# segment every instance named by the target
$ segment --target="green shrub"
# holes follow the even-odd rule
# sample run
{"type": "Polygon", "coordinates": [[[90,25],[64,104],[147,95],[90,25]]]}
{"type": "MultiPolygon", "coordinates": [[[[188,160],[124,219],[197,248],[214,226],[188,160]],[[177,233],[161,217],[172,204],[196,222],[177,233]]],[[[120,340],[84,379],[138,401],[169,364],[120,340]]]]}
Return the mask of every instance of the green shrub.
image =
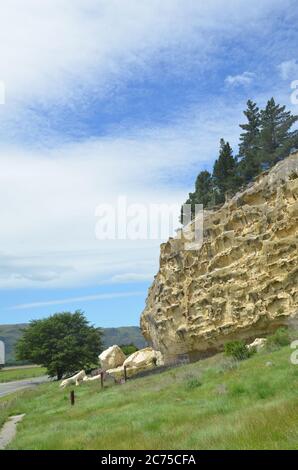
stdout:
{"type": "Polygon", "coordinates": [[[256,383],[253,388],[253,392],[256,394],[257,398],[262,399],[266,399],[271,397],[274,395],[274,391],[272,387],[269,383],[262,381],[260,381],[256,383]]]}
{"type": "Polygon", "coordinates": [[[243,385],[239,383],[234,383],[231,388],[231,392],[232,396],[240,396],[246,393],[246,389],[243,385]]]}
{"type": "Polygon", "coordinates": [[[276,330],[274,334],[273,334],[267,338],[267,349],[270,350],[278,349],[278,348],[289,345],[291,340],[290,341],[290,336],[288,331],[286,327],[281,327],[276,330]]]}
{"type": "Polygon", "coordinates": [[[249,358],[255,352],[254,350],[250,351],[247,347],[243,341],[239,341],[235,340],[236,341],[230,341],[225,344],[224,349],[225,355],[229,357],[232,357],[237,360],[243,360],[249,358]]]}
{"type": "Polygon", "coordinates": [[[131,343],[132,344],[124,345],[120,345],[120,347],[123,352],[126,356],[128,356],[132,354],[137,351],[138,351],[138,349],[135,345],[131,343]]]}
{"type": "Polygon", "coordinates": [[[187,378],[186,385],[186,389],[188,390],[192,390],[197,388],[201,386],[202,384],[198,377],[197,377],[190,375],[187,378]]]}

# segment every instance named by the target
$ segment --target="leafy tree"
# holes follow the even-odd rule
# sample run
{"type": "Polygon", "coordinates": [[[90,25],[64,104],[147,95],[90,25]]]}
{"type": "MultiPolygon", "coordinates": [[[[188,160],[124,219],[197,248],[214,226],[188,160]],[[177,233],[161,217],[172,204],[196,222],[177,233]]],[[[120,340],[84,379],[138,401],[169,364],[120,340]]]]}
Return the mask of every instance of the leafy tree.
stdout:
{"type": "Polygon", "coordinates": [[[229,142],[225,142],[225,140],[221,138],[220,145],[220,149],[219,158],[215,161],[213,169],[213,180],[215,185],[216,191],[216,203],[223,203],[225,200],[225,196],[227,192],[233,192],[238,188],[239,184],[237,180],[236,167],[236,159],[234,158],[232,149],[229,142]]]}
{"type": "Polygon", "coordinates": [[[45,319],[31,321],[29,325],[25,330],[23,335],[16,345],[17,358],[20,360],[29,360],[29,361],[47,368],[48,374],[52,377],[57,376],[58,381],[66,374],[71,374],[81,369],[88,368],[99,361],[97,357],[102,350],[102,333],[100,329],[90,325],[82,312],[78,310],[73,313],[67,312],[57,313],[45,319]]]}
{"type": "Polygon", "coordinates": [[[239,173],[243,182],[249,182],[254,177],[261,172],[261,168],[259,154],[259,149],[260,141],[259,143],[261,119],[259,109],[254,101],[248,100],[247,105],[247,109],[243,112],[247,119],[247,124],[240,124],[241,129],[244,131],[240,136],[239,152],[239,156],[241,160],[239,164],[239,173]]]}
{"type": "Polygon", "coordinates": [[[298,120],[298,116],[292,115],[290,111],[286,111],[285,107],[275,103],[274,97],[267,102],[266,108],[261,111],[260,151],[261,161],[265,168],[269,168],[280,160],[286,157],[289,153],[292,147],[298,146],[298,131],[296,130],[291,132],[290,130],[294,123],[298,120]]]}

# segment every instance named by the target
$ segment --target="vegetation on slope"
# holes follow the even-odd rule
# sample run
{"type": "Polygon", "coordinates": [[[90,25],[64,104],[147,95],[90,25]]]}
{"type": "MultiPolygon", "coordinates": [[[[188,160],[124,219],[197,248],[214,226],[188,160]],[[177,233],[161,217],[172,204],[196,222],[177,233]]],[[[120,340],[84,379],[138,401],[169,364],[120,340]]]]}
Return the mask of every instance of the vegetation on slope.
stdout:
{"type": "Polygon", "coordinates": [[[19,426],[17,436],[10,446],[11,449],[237,449],[298,449],[298,367],[290,362],[291,349],[286,346],[276,351],[259,353],[244,361],[232,362],[221,355],[199,362],[170,369],[160,374],[132,380],[123,385],[112,385],[101,391],[99,383],[87,383],[75,389],[77,403],[72,408],[69,403],[69,390],[60,391],[57,383],[43,385],[34,390],[23,392],[19,395],[0,401],[0,423],[11,414],[27,413],[24,420],[19,426]]]}

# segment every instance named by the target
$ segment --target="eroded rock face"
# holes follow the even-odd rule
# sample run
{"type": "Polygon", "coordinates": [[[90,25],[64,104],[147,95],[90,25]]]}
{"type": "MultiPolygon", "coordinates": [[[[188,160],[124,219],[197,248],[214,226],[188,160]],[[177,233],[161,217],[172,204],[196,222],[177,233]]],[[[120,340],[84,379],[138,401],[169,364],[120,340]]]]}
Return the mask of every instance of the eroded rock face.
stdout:
{"type": "Polygon", "coordinates": [[[205,212],[203,245],[198,250],[185,250],[185,241],[183,237],[171,239],[161,246],[160,268],[149,291],[145,309],[141,318],[141,326],[144,336],[156,350],[160,350],[168,363],[181,355],[193,359],[221,349],[227,340],[236,339],[250,340],[263,335],[283,324],[298,312],[298,152],[273,168],[269,173],[260,175],[257,180],[244,191],[237,194],[219,210],[205,212]]]}
{"type": "Polygon", "coordinates": [[[102,369],[105,370],[115,368],[122,365],[126,358],[126,356],[118,345],[113,345],[104,351],[100,354],[99,359],[102,369]]]}

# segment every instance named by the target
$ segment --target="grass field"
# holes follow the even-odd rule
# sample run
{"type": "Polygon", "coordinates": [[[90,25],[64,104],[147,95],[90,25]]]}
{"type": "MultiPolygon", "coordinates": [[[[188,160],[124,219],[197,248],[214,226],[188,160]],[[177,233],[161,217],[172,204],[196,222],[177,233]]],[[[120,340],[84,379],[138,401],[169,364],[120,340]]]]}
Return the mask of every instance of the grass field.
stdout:
{"type": "Polygon", "coordinates": [[[6,370],[0,370],[0,383],[15,381],[24,379],[37,377],[41,376],[46,375],[46,369],[45,369],[41,367],[34,367],[26,368],[28,367],[24,368],[14,368],[6,370]]]}
{"type": "Polygon", "coordinates": [[[122,385],[112,385],[101,391],[97,383],[84,384],[76,389],[76,404],[72,408],[69,403],[69,390],[59,390],[57,383],[47,384],[0,401],[0,424],[11,414],[27,413],[24,420],[19,426],[17,436],[11,445],[10,449],[298,449],[298,366],[292,365],[289,360],[291,351],[288,346],[271,353],[260,353],[234,366],[221,356],[172,369],[160,374],[132,380],[122,385]]]}

